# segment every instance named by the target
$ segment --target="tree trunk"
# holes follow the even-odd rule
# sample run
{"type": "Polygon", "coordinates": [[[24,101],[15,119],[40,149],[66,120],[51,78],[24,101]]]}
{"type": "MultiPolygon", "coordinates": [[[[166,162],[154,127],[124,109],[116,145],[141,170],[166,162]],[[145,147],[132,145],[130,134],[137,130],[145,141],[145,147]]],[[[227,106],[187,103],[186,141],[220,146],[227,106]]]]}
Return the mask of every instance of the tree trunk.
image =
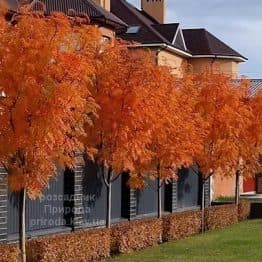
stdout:
{"type": "Polygon", "coordinates": [[[159,176],[158,175],[157,181],[157,185],[158,201],[158,218],[161,218],[162,216],[162,212],[161,197],[161,187],[162,189],[161,180],[159,176]]]}
{"type": "Polygon", "coordinates": [[[201,233],[204,233],[205,229],[205,181],[206,180],[202,179],[202,189],[201,204],[201,233]]]}
{"type": "Polygon", "coordinates": [[[108,170],[107,183],[107,208],[106,223],[106,227],[109,228],[111,227],[111,203],[112,187],[112,180],[111,182],[112,175],[112,171],[110,170],[108,170]]]}
{"type": "Polygon", "coordinates": [[[111,187],[112,183],[110,182],[109,181],[109,186],[107,186],[107,212],[106,227],[109,228],[111,227],[111,191],[112,193],[111,187]]]}
{"type": "Polygon", "coordinates": [[[20,191],[19,202],[19,245],[21,253],[21,258],[22,262],[26,262],[26,247],[25,222],[25,215],[26,197],[26,190],[25,188],[20,191]]]}
{"type": "Polygon", "coordinates": [[[235,189],[235,204],[238,205],[239,203],[239,190],[240,192],[239,188],[240,184],[239,186],[240,174],[240,173],[238,170],[236,173],[235,189]]]}

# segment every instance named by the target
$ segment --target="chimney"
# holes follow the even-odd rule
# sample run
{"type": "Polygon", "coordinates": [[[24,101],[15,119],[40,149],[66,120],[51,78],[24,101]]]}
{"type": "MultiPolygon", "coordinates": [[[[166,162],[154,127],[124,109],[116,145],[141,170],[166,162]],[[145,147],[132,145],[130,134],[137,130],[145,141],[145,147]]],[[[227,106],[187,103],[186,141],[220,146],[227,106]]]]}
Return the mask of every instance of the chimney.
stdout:
{"type": "Polygon", "coordinates": [[[156,20],[161,24],[165,23],[166,2],[166,1],[167,0],[141,0],[141,9],[156,20]]]}
{"type": "Polygon", "coordinates": [[[110,12],[110,0],[95,0],[95,2],[105,9],[110,12]]]}

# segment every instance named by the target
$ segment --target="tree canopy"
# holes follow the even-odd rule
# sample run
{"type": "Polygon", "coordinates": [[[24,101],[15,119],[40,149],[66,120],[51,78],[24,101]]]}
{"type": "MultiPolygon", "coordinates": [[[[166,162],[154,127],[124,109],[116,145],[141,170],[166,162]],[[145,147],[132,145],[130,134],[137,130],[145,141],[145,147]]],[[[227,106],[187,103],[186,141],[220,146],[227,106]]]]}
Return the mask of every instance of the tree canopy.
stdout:
{"type": "Polygon", "coordinates": [[[90,114],[95,115],[97,107],[88,89],[92,70],[88,60],[85,60],[75,52],[74,42],[72,41],[73,31],[72,22],[59,13],[45,18],[39,14],[24,13],[14,17],[12,23],[1,20],[2,26],[0,32],[0,88],[2,95],[0,99],[0,162],[7,170],[11,189],[16,191],[25,188],[30,196],[36,197],[48,183],[49,178],[54,175],[55,165],[72,166],[75,152],[83,148],[77,137],[84,134],[83,124],[91,124],[90,114]]]}

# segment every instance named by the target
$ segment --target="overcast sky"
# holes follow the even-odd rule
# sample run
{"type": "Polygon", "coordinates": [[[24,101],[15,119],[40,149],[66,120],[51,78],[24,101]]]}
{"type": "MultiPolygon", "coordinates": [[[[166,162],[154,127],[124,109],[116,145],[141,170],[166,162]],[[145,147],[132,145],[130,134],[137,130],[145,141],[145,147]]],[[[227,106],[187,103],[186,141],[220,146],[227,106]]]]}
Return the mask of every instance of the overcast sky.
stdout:
{"type": "MultiPolygon", "coordinates": [[[[242,63],[240,69],[242,74],[247,75],[253,78],[262,78],[262,0],[176,0],[167,0],[167,22],[179,22],[183,28],[205,28],[212,33],[239,52],[243,55],[249,58],[248,62],[242,63]]],[[[139,7],[140,7],[140,0],[127,0],[139,7]]]]}

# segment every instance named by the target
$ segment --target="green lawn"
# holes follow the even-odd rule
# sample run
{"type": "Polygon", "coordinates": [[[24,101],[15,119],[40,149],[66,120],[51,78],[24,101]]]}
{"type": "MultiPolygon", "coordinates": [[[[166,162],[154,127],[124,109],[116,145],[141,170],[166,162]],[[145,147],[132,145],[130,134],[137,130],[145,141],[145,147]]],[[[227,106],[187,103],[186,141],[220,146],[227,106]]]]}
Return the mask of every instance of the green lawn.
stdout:
{"type": "Polygon", "coordinates": [[[203,262],[207,261],[214,262],[240,262],[244,261],[253,262],[262,262],[262,220],[254,220],[240,223],[224,230],[219,230],[208,232],[203,235],[199,235],[182,240],[166,243],[157,247],[134,253],[113,258],[108,261],[115,262],[142,262],[146,261],[155,262],[163,261],[168,262],[203,262]]]}

